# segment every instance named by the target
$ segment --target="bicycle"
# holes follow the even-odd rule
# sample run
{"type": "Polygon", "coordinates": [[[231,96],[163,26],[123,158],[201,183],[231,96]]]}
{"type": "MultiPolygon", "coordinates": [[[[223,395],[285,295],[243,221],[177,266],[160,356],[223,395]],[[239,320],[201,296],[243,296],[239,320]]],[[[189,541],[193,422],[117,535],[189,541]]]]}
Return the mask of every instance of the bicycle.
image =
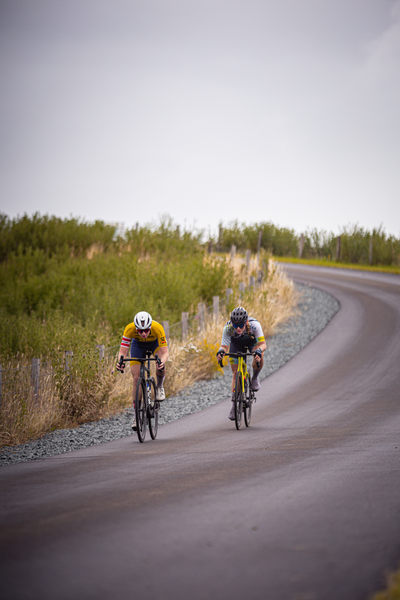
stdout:
{"type": "Polygon", "coordinates": [[[235,424],[238,431],[240,429],[242,421],[242,414],[243,412],[246,427],[250,426],[252,411],[252,405],[256,400],[255,393],[251,387],[250,375],[248,371],[246,360],[248,356],[253,357],[253,354],[248,352],[239,352],[235,353],[225,353],[224,356],[238,358],[238,369],[236,375],[234,395],[235,413],[235,424]]]}
{"type": "Polygon", "coordinates": [[[153,440],[155,440],[158,432],[158,422],[160,402],[156,400],[156,386],[154,377],[150,376],[150,361],[155,361],[160,365],[161,361],[159,357],[151,357],[152,351],[145,350],[146,358],[125,358],[121,355],[119,363],[121,365],[126,362],[130,362],[135,361],[140,362],[140,372],[136,388],[135,405],[136,431],[140,442],[144,442],[146,435],[146,428],[148,423],[150,435],[153,440]],[[147,367],[145,364],[147,361],[147,367]]]}

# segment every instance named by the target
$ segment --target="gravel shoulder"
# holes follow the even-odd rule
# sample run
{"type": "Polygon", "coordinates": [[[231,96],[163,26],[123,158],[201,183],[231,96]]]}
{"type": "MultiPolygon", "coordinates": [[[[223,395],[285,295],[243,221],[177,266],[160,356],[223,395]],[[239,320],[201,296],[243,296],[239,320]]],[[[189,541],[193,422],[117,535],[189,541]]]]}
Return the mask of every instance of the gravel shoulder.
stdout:
{"type": "MultiPolygon", "coordinates": [[[[261,381],[271,375],[286,363],[324,329],[340,308],[339,302],[332,296],[314,287],[295,284],[300,293],[300,300],[298,306],[298,314],[281,327],[278,332],[267,340],[267,348],[264,359],[264,367],[260,376],[261,381]]],[[[0,465],[7,465],[39,459],[114,440],[133,434],[130,426],[133,418],[133,409],[129,408],[113,417],[85,424],[77,428],[56,431],[48,434],[39,439],[22,445],[3,448],[0,452],[0,465]]],[[[211,380],[198,382],[173,397],[167,398],[163,403],[159,421],[160,425],[176,420],[184,416],[198,411],[229,398],[231,375],[230,367],[226,366],[223,375],[218,374],[211,380]]]]}

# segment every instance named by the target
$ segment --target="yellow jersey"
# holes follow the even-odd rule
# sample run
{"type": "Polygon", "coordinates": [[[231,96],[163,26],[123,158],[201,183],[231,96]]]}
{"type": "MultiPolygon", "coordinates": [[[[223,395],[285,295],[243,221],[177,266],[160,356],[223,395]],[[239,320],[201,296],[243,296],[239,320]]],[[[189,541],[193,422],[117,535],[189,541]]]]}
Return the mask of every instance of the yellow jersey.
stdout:
{"type": "Polygon", "coordinates": [[[153,344],[157,339],[159,347],[167,347],[167,342],[164,329],[161,324],[153,320],[152,322],[150,333],[145,339],[140,336],[134,323],[133,322],[126,326],[123,335],[122,339],[121,346],[129,348],[131,344],[132,338],[139,342],[153,344]]]}

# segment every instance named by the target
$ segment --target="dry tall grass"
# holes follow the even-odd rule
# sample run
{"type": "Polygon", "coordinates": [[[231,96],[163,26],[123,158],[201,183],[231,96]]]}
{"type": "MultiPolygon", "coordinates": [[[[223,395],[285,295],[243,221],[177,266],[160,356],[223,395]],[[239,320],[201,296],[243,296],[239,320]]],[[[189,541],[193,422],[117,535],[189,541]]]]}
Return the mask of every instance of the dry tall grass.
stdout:
{"type": "MultiPolygon", "coordinates": [[[[114,357],[104,360],[100,369],[98,362],[86,357],[87,370],[91,372],[86,380],[78,377],[70,378],[56,370],[49,374],[45,389],[36,400],[30,393],[21,400],[21,395],[11,394],[2,396],[0,431],[0,446],[19,444],[41,436],[54,429],[69,428],[81,423],[110,416],[132,404],[132,378],[128,368],[123,376],[115,370],[118,353],[114,357]]],[[[244,306],[249,314],[260,321],[266,338],[274,334],[279,326],[295,314],[298,298],[294,285],[277,267],[273,260],[268,260],[268,275],[262,285],[254,290],[243,292],[241,297],[237,291],[231,295],[229,306],[224,307],[216,321],[211,315],[206,322],[204,330],[193,335],[184,343],[176,339],[171,339],[169,344],[170,356],[167,366],[165,385],[167,397],[175,394],[197,381],[211,378],[220,370],[216,358],[216,353],[220,345],[223,327],[229,317],[230,312],[234,306],[244,306]]],[[[236,257],[233,261],[237,282],[257,271],[258,263],[254,258],[248,270],[243,257],[236,257]]],[[[228,255],[225,260],[232,261],[228,255]]]]}

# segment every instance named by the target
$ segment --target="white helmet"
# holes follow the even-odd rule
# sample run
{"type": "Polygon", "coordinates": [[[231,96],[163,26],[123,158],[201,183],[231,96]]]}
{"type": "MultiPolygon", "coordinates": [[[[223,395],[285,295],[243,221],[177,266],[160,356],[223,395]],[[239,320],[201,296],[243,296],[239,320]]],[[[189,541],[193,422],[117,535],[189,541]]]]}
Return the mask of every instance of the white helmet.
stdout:
{"type": "Polygon", "coordinates": [[[140,311],[142,312],[137,313],[134,318],[134,323],[137,329],[138,329],[142,330],[151,328],[152,321],[152,317],[149,313],[145,311],[140,311]]]}

